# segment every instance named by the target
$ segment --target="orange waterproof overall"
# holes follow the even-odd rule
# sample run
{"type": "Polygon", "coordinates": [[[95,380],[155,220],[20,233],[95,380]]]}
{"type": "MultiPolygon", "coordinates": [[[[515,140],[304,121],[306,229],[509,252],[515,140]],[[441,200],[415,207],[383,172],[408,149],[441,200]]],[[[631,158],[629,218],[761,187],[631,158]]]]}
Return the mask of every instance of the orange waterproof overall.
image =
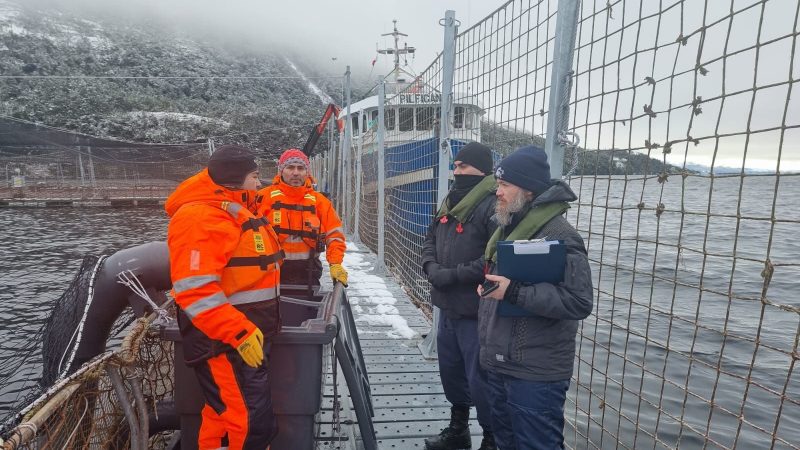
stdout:
{"type": "Polygon", "coordinates": [[[280,331],[279,296],[279,278],[282,253],[276,236],[264,218],[255,216],[246,206],[256,194],[251,191],[227,189],[215,184],[205,170],[183,182],[169,198],[165,207],[171,218],[168,230],[171,274],[176,302],[180,308],[178,319],[182,336],[186,363],[194,367],[206,400],[198,442],[200,450],[222,448],[226,442],[229,449],[265,449],[277,432],[272,406],[266,356],[261,366],[253,368],[245,363],[235,349],[257,326],[267,339],[280,331]]]}
{"type": "Polygon", "coordinates": [[[273,184],[259,191],[260,204],[258,208],[259,212],[271,222],[287,258],[281,270],[281,282],[289,284],[318,284],[322,271],[322,266],[318,256],[323,246],[328,264],[342,264],[346,246],[341,221],[329,200],[323,195],[313,189],[311,176],[307,178],[303,186],[296,187],[286,184],[279,174],[273,179],[273,184]]]}

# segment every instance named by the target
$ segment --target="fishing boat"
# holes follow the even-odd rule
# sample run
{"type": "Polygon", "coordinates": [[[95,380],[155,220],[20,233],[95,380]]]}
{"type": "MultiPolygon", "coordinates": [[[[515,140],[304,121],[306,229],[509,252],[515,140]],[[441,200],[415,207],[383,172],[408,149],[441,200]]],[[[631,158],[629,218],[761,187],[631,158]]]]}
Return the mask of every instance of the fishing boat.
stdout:
{"type": "MultiPolygon", "coordinates": [[[[420,77],[415,75],[401,65],[401,56],[415,53],[416,48],[399,42],[408,35],[399,31],[395,19],[393,31],[383,35],[393,38],[394,47],[378,49],[377,53],[393,56],[393,70],[383,78],[385,86],[383,141],[387,157],[385,186],[395,189],[393,193],[398,203],[406,206],[394,212],[401,219],[398,223],[402,230],[418,234],[426,228],[437,202],[438,151],[441,147],[439,136],[441,121],[441,92],[420,77]]],[[[349,121],[352,132],[349,152],[365,167],[377,165],[379,103],[381,98],[376,94],[360,100],[341,110],[338,119],[349,121]]],[[[453,95],[449,148],[451,161],[460,148],[468,142],[481,142],[481,116],[485,113],[477,97],[467,92],[455,91],[453,95]]],[[[377,171],[365,171],[360,201],[374,201],[377,180],[374,175],[377,171]]]]}

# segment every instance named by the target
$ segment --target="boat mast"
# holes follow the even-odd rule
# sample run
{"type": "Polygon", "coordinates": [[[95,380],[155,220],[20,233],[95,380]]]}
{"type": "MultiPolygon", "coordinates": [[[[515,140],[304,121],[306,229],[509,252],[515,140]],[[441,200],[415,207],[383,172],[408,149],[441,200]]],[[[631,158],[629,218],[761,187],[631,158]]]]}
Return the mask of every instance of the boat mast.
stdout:
{"type": "Polygon", "coordinates": [[[393,20],[394,27],[392,33],[386,33],[381,36],[393,36],[394,40],[394,48],[381,49],[377,49],[377,52],[381,54],[394,54],[394,68],[393,72],[394,76],[395,86],[397,86],[399,73],[400,73],[400,54],[414,54],[416,49],[413,47],[409,47],[406,42],[403,48],[399,48],[399,40],[400,36],[408,37],[408,35],[398,31],[396,24],[397,24],[397,19],[393,20]]]}

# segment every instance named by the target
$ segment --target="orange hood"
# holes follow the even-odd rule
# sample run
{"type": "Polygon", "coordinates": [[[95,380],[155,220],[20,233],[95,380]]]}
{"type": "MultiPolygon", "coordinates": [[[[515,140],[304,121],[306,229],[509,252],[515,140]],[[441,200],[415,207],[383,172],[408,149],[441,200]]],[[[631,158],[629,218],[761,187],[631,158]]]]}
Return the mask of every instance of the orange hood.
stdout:
{"type": "Polygon", "coordinates": [[[252,202],[255,197],[255,192],[246,190],[232,190],[214,183],[208,173],[207,169],[203,169],[202,171],[183,181],[168,198],[165,203],[165,209],[170,218],[185,204],[198,202],[207,203],[211,202],[232,201],[250,207],[252,202]]]}

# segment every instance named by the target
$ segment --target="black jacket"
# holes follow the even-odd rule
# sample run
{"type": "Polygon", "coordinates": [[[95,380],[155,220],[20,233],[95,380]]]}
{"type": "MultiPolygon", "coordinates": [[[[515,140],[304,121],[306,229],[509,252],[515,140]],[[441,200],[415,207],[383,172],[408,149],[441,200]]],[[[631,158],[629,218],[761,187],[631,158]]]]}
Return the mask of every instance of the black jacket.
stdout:
{"type": "Polygon", "coordinates": [[[435,219],[429,227],[422,249],[422,267],[432,285],[431,294],[432,301],[448,318],[477,318],[478,304],[477,286],[484,281],[484,253],[486,245],[496,228],[496,224],[491,219],[494,213],[496,199],[495,195],[491,194],[482,199],[476,206],[466,223],[461,224],[461,232],[457,232],[460,224],[450,215],[445,223],[435,219]]]}

